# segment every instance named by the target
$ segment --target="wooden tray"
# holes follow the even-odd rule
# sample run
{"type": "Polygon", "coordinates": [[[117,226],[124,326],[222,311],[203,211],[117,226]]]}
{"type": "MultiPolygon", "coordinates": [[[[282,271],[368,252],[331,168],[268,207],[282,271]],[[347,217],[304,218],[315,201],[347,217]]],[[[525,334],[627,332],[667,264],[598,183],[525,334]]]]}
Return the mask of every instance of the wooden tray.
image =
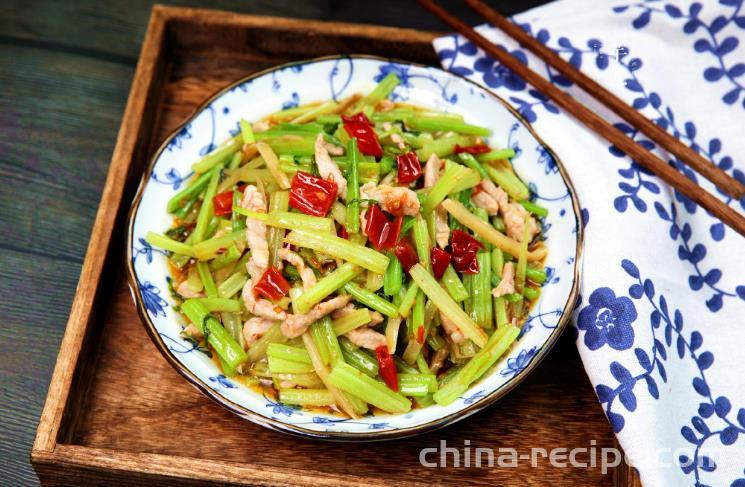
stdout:
{"type": "Polygon", "coordinates": [[[306,440],[266,430],[226,412],[191,387],[168,364],[152,344],[138,318],[123,275],[124,220],[146,160],[172,129],[212,93],[245,74],[287,61],[338,53],[368,53],[437,65],[430,43],[436,33],[381,27],[241,15],[214,11],[154,6],[75,297],[31,455],[32,464],[43,484],[142,483],[301,485],[459,484],[480,485],[633,485],[637,482],[629,467],[618,467],[603,475],[600,468],[553,468],[545,457],[532,468],[529,460],[521,460],[517,468],[424,468],[419,462],[420,449],[438,447],[441,440],[461,449],[469,439],[471,448],[513,448],[526,455],[532,448],[614,447],[614,437],[585,375],[569,333],[530,378],[498,404],[454,426],[419,437],[376,444],[340,444],[306,440]]]}

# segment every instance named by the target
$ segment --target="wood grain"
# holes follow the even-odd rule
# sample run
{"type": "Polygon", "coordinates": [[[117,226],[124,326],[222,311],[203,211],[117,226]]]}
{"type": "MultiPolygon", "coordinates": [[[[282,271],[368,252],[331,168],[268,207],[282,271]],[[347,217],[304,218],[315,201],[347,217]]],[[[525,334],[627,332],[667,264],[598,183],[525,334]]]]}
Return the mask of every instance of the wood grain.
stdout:
{"type": "MultiPolygon", "coordinates": [[[[35,479],[27,463],[29,445],[80,271],[114,139],[149,12],[149,2],[5,2],[0,7],[0,109],[0,223],[14,231],[0,233],[0,290],[7,298],[3,304],[5,321],[0,330],[0,371],[5,379],[0,404],[4,412],[0,417],[0,476],[10,485],[30,485],[35,479]]],[[[347,465],[344,472],[320,477],[316,463],[305,460],[298,470],[278,463],[265,444],[294,455],[295,449],[320,461],[332,457],[315,452],[319,444],[266,431],[222,411],[185,384],[156,352],[131,310],[122,312],[123,327],[110,319],[131,303],[117,275],[120,256],[115,245],[108,245],[109,260],[99,263],[102,277],[93,298],[97,308],[86,319],[87,342],[75,336],[84,356],[73,375],[69,369],[59,373],[74,389],[67,413],[39,426],[60,428],[61,435],[46,434],[51,450],[37,449],[34,453],[35,468],[45,483],[64,485],[94,483],[141,485],[154,480],[198,485],[205,479],[226,480],[225,471],[249,483],[296,484],[341,484],[360,477],[348,460],[386,454],[391,465],[398,463],[398,442],[356,448],[354,457],[337,447],[335,461],[347,465]],[[202,460],[191,454],[179,435],[191,426],[176,419],[186,410],[186,418],[196,419],[192,410],[212,416],[240,448],[258,450],[251,438],[263,439],[261,462],[239,463],[252,458],[244,452],[230,450],[227,457],[220,456],[226,445],[195,448],[206,452],[202,460]],[[103,381],[95,362],[117,379],[125,369],[129,382],[143,388],[143,399],[119,386],[108,403],[96,403],[103,381]],[[158,426],[145,420],[152,411],[159,418],[170,418],[169,444],[160,445],[151,439],[158,426]],[[165,382],[161,388],[131,379],[150,369],[161,372],[154,379],[165,382]],[[175,393],[180,401],[169,406],[162,399],[175,393]],[[110,357],[123,367],[114,371],[105,365],[110,357]],[[99,334],[102,338],[110,354],[99,351],[99,334]],[[130,417],[136,437],[126,428],[130,417]],[[79,404],[100,405],[94,411],[79,404]],[[98,427],[104,419],[112,423],[98,427]]],[[[190,44],[194,38],[177,29],[184,41],[171,43],[183,50],[172,54],[156,110],[150,112],[137,139],[141,142],[136,164],[209,93],[256,69],[299,57],[287,43],[302,30],[302,23],[279,42],[256,43],[256,32],[245,37],[256,44],[234,46],[231,51],[190,44]]],[[[385,0],[371,4],[276,0],[247,3],[224,0],[210,5],[273,13],[434,28],[439,25],[412,4],[385,0]]],[[[609,444],[613,437],[582,371],[572,343],[567,339],[540,370],[553,369],[546,380],[573,379],[564,385],[573,391],[561,408],[575,407],[571,424],[579,424],[609,444]]],[[[318,56],[346,50],[398,56],[410,55],[414,60],[437,62],[427,44],[405,52],[396,50],[397,39],[383,48],[351,34],[335,40],[336,32],[328,32],[318,56]]],[[[605,476],[580,470],[558,472],[552,480],[567,484],[626,485],[624,468],[605,476]]],[[[538,481],[540,470],[511,477],[508,472],[454,472],[455,481],[472,484],[483,480],[498,484],[538,481]]],[[[464,431],[497,430],[502,440],[526,430],[502,426],[499,413],[490,410],[467,421],[464,431]]],[[[417,458],[406,458],[407,479],[430,479],[430,470],[415,474],[417,458]]],[[[559,427],[542,431],[550,445],[560,441],[565,431],[559,427]]],[[[536,394],[551,385],[537,381],[530,390],[536,394]]],[[[507,1],[507,9],[527,8],[528,3],[507,1]]],[[[64,394],[52,386],[50,396],[64,403],[64,394]]],[[[548,410],[552,402],[545,399],[534,404],[548,410]]],[[[416,447],[403,445],[400,450],[410,456],[416,447]]],[[[120,242],[121,232],[113,232],[108,241],[120,242]]],[[[212,429],[201,429],[203,438],[215,436],[212,429]]],[[[515,397],[514,409],[530,398],[515,397]]],[[[81,286],[90,281],[90,272],[83,273],[81,286]]],[[[255,21],[255,29],[272,27],[255,21]]],[[[131,184],[121,194],[131,194],[131,184]]],[[[281,29],[272,30],[279,39],[281,29]]]]}
{"type": "MultiPolygon", "coordinates": [[[[565,485],[615,485],[613,474],[603,476],[599,469],[556,469],[543,460],[534,470],[528,464],[512,469],[467,468],[425,469],[419,464],[419,451],[426,447],[437,447],[441,440],[461,448],[468,439],[473,447],[512,447],[523,453],[534,447],[587,447],[593,439],[599,448],[613,446],[614,438],[585,376],[570,334],[564,337],[556,349],[525,383],[496,405],[454,426],[415,438],[377,444],[347,444],[321,443],[280,434],[242,420],[209,401],[190,386],[161,358],[139,322],[127,288],[122,283],[113,298],[113,308],[103,324],[103,332],[98,353],[97,370],[78,430],[71,439],[72,444],[99,449],[188,457],[178,461],[179,467],[198,474],[202,462],[191,458],[240,464],[247,474],[255,465],[274,473],[280,483],[313,484],[328,478],[344,479],[349,483],[385,483],[393,478],[400,484],[422,484],[434,478],[443,483],[471,485],[544,485],[549,482],[565,485]],[[307,481],[293,475],[307,475],[307,481]]],[[[262,480],[254,473],[245,481],[256,482],[262,480]]]]}

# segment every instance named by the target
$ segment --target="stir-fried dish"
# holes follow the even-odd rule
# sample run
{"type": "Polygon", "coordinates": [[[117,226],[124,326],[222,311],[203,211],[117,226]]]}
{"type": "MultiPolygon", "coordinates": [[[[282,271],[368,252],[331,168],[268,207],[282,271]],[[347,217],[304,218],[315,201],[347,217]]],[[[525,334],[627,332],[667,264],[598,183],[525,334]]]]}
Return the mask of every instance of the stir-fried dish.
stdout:
{"type": "Polygon", "coordinates": [[[432,111],[388,100],[399,79],[390,73],[370,94],[285,109],[254,123],[240,120],[240,132],[193,166],[194,178],[168,202],[168,210],[174,217],[173,226],[163,234],[149,232],[147,242],[166,251],[172,271],[171,290],[186,323],[181,334],[209,349],[226,375],[258,387],[283,403],[323,408],[356,418],[375,409],[394,414],[433,404],[449,405],[485,374],[515,340],[547,276],[542,264],[547,252],[538,222],[548,211],[530,201],[530,191],[511,169],[512,149],[491,148],[486,141],[489,129],[466,123],[461,115],[432,111]]]}

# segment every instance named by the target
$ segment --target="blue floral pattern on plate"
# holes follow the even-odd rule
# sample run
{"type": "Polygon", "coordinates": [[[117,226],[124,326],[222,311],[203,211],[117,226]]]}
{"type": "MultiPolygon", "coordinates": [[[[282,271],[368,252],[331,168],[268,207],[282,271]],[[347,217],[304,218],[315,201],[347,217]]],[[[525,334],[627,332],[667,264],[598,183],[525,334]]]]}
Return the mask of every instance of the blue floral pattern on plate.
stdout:
{"type": "MultiPolygon", "coordinates": [[[[576,273],[582,233],[572,191],[552,153],[499,101],[480,87],[438,69],[364,57],[338,57],[279,67],[261,76],[240,82],[221,93],[174,134],[157,155],[146,182],[141,189],[139,205],[134,213],[129,238],[129,254],[135,297],[145,310],[146,325],[154,329],[159,347],[194,378],[205,392],[242,416],[261,424],[305,434],[328,436],[354,434],[363,439],[402,433],[415,433],[439,425],[441,420],[452,415],[464,417],[489,402],[489,398],[512,381],[519,380],[528,372],[528,365],[542,356],[558,335],[576,285],[576,273]],[[467,120],[492,128],[492,143],[514,148],[518,154],[515,160],[516,171],[528,182],[542,205],[549,208],[549,216],[541,222],[548,234],[550,251],[547,263],[553,274],[544,286],[538,306],[523,331],[519,344],[497,363],[493,373],[467,391],[461,399],[446,407],[433,406],[397,416],[367,416],[354,420],[321,414],[310,415],[296,407],[266,397],[220,374],[207,352],[179,335],[182,324],[179,314],[171,312],[166,254],[148,245],[143,236],[150,230],[161,231],[169,226],[171,220],[165,210],[166,202],[190,176],[191,164],[235,133],[239,118],[254,120],[274,111],[312,101],[341,98],[357,92],[366,92],[390,72],[396,73],[403,81],[392,93],[392,98],[434,108],[463,114],[467,120]],[[506,367],[510,374],[499,374],[506,367]]],[[[460,47],[468,53],[471,47],[460,47]]]]}

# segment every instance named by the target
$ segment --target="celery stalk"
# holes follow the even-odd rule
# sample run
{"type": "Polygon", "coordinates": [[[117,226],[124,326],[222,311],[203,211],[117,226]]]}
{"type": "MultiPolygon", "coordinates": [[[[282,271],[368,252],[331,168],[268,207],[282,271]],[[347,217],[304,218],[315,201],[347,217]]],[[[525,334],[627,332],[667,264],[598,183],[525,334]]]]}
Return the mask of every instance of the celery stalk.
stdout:
{"type": "Polygon", "coordinates": [[[411,402],[402,395],[391,390],[384,384],[376,380],[371,378],[347,364],[341,363],[335,366],[328,377],[330,383],[342,390],[351,394],[389,413],[405,413],[411,409],[411,402]]]}
{"type": "Polygon", "coordinates": [[[472,340],[481,347],[484,346],[488,338],[485,332],[475,323],[470,318],[461,308],[420,264],[415,264],[409,271],[411,277],[428,297],[440,310],[443,314],[452,320],[466,337],[472,340]]]}
{"type": "Polygon", "coordinates": [[[293,308],[295,313],[303,314],[308,312],[310,308],[343,286],[349,281],[362,272],[361,268],[350,263],[345,263],[329,274],[325,276],[316,283],[316,285],[306,291],[293,301],[293,308]]]}
{"type": "MultiPolygon", "coordinates": [[[[520,250],[520,244],[516,241],[495,230],[488,222],[485,222],[467,210],[463,204],[452,199],[448,198],[442,204],[449,213],[462,224],[504,251],[512,255],[518,255],[520,250]]],[[[541,248],[528,252],[527,259],[531,261],[542,260],[545,256],[548,249],[541,248]]]]}
{"type": "Polygon", "coordinates": [[[358,265],[379,274],[383,274],[388,266],[389,261],[388,257],[370,248],[353,243],[345,239],[326,233],[310,232],[298,230],[294,230],[285,237],[285,242],[295,246],[309,248],[323,253],[332,257],[341,259],[358,265]]]}
{"type": "Polygon", "coordinates": [[[344,286],[344,290],[351,294],[355,300],[389,317],[394,318],[399,315],[398,310],[392,303],[382,298],[376,294],[366,289],[362,288],[351,282],[347,282],[344,286]]]}

